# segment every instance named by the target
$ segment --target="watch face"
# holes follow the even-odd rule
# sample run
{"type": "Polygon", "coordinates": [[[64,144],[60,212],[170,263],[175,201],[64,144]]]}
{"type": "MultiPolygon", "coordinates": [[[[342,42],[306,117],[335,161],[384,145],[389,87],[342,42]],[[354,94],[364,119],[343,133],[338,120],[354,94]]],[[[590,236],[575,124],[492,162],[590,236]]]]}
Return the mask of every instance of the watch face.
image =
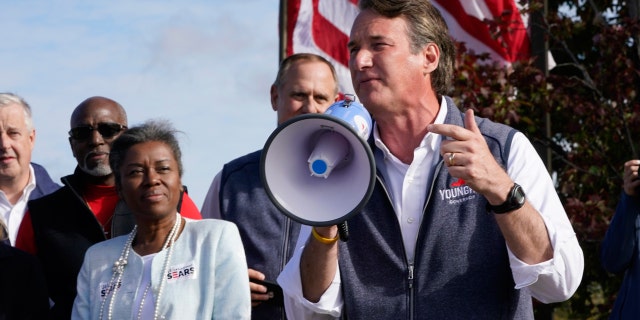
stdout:
{"type": "Polygon", "coordinates": [[[487,208],[494,213],[499,214],[510,212],[516,210],[520,208],[524,205],[526,197],[524,192],[521,186],[515,183],[506,200],[503,204],[495,206],[487,205],[487,208]]]}
{"type": "Polygon", "coordinates": [[[520,207],[524,204],[525,198],[525,194],[521,186],[517,184],[515,184],[514,189],[514,204],[516,204],[520,206],[520,207]]]}

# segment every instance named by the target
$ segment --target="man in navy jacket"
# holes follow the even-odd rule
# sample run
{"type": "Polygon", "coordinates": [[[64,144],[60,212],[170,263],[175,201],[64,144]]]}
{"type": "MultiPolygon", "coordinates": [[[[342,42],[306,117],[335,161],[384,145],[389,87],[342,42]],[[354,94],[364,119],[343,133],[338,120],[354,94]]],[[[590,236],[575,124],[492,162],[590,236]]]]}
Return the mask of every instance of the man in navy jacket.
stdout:
{"type": "Polygon", "coordinates": [[[640,225],[640,180],[638,174],[640,159],[628,160],[624,165],[623,182],[623,192],[602,244],[601,249],[601,262],[604,269],[613,273],[624,273],[624,278],[613,308],[611,319],[637,319],[640,315],[640,290],[640,257],[638,253],[640,241],[640,233],[638,229],[640,225]]]}

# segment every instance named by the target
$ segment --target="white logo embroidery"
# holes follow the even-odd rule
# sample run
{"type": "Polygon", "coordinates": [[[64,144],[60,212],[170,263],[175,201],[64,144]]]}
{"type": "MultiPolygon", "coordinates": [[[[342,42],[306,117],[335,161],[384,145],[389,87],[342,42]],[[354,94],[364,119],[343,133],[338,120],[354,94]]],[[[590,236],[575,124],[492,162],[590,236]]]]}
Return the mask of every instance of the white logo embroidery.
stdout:
{"type": "Polygon", "coordinates": [[[466,184],[464,180],[460,179],[452,183],[450,189],[446,189],[438,190],[442,201],[446,201],[451,205],[455,204],[459,204],[473,199],[477,196],[476,192],[468,186],[466,184]]]}

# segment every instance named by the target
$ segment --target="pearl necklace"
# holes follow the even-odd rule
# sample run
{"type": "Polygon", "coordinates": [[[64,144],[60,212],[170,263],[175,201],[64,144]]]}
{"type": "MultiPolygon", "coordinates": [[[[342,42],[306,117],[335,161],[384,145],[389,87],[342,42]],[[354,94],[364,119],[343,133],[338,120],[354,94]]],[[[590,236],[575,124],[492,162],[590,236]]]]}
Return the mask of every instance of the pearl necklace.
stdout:
{"type": "MultiPolygon", "coordinates": [[[[114,262],[113,269],[113,274],[108,284],[107,292],[103,298],[100,308],[100,313],[101,320],[103,315],[105,303],[108,295],[111,295],[108,308],[108,320],[112,319],[113,304],[123,275],[124,269],[127,264],[128,257],[131,250],[133,241],[137,232],[137,224],[131,232],[126,242],[120,257],[114,262]]],[[[165,280],[165,275],[167,274],[169,264],[173,251],[174,246],[172,245],[175,241],[178,235],[178,230],[182,221],[180,214],[176,213],[176,221],[165,241],[162,250],[169,248],[169,249],[165,258],[161,280],[156,298],[154,309],[154,319],[158,319],[158,313],[159,301],[164,288],[165,280]]],[[[142,297],[141,304],[138,311],[138,319],[141,319],[141,312],[147,292],[147,291],[151,285],[150,283],[145,290],[144,296],[142,297]]]]}

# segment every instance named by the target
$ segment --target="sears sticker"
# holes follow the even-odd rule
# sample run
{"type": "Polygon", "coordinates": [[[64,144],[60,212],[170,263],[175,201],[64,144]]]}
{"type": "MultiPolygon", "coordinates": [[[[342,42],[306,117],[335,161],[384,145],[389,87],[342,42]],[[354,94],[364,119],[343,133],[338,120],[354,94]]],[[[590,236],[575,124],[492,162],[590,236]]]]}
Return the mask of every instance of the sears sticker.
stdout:
{"type": "Polygon", "coordinates": [[[189,263],[170,267],[168,273],[166,274],[166,278],[167,282],[172,282],[180,280],[193,279],[197,279],[197,271],[195,266],[193,262],[189,263]]]}

